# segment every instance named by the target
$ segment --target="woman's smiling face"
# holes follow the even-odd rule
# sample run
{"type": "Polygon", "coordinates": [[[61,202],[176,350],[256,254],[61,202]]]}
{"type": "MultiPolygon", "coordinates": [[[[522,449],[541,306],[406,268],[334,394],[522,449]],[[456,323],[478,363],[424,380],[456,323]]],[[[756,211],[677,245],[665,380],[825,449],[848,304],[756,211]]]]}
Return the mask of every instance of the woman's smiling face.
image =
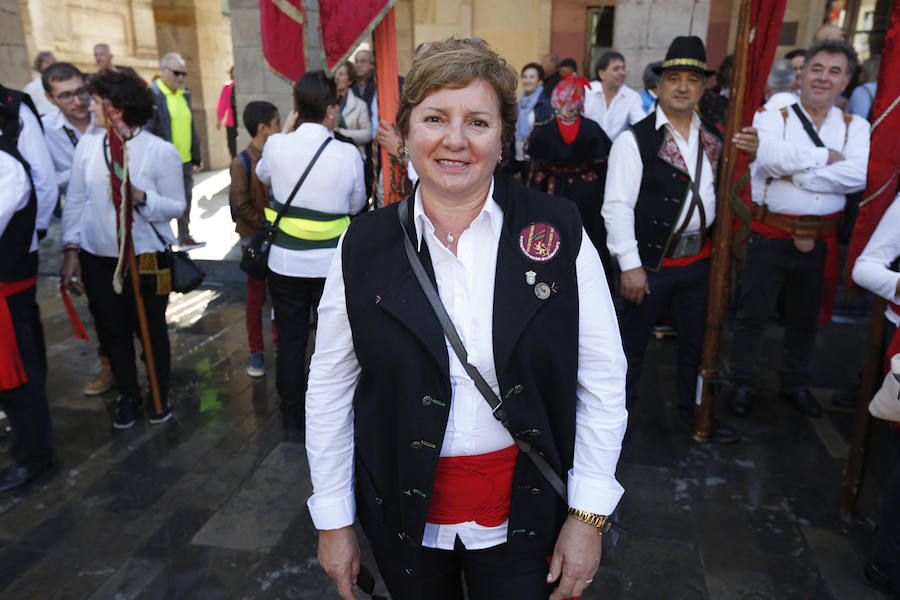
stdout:
{"type": "Polygon", "coordinates": [[[502,124],[497,93],[484,80],[473,80],[468,86],[458,89],[442,88],[425,97],[411,112],[407,143],[410,158],[420,178],[424,194],[437,193],[447,198],[455,198],[465,202],[480,194],[486,194],[501,152],[502,124]]]}

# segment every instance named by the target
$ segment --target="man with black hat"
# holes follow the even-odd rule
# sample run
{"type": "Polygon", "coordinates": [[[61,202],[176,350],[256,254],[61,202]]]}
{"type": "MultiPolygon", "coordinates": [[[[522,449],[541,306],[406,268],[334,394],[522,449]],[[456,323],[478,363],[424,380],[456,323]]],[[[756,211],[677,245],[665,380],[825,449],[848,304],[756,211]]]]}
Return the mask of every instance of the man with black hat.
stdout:
{"type": "Polygon", "coordinates": [[[817,418],[823,410],[809,389],[810,368],[826,277],[830,273],[834,287],[829,291],[833,300],[839,272],[837,234],[847,195],[865,188],[869,149],[869,122],[835,107],[835,101],[847,85],[858,60],[853,47],[841,40],[825,40],[808,49],[801,74],[799,102],[758,112],[753,121],[759,132],[760,146],[752,181],[753,215],[746,262],[742,268],[730,366],[735,390],[728,403],[733,413],[744,416],[751,410],[762,348],[762,330],[781,293],[784,299],[782,314],[784,330],[782,365],[779,374],[782,399],[793,405],[801,414],[817,418]]]}
{"type": "MultiPolygon", "coordinates": [[[[628,361],[626,381],[626,404],[630,415],[635,407],[642,364],[652,328],[668,305],[678,334],[678,428],[691,431],[704,323],[711,245],[709,236],[716,209],[715,182],[723,143],[717,128],[702,121],[695,108],[706,86],[706,78],[716,73],[707,68],[705,48],[697,36],[681,36],[672,41],[664,62],[653,70],[659,75],[657,108],[617,138],[612,146],[602,212],[608,232],[608,247],[621,268],[621,303],[619,315],[623,344],[628,361]]],[[[746,128],[732,140],[739,149],[754,155],[758,141],[754,130],[746,128]]],[[[739,433],[715,421],[709,438],[718,443],[731,443],[739,440],[739,433]]]]}

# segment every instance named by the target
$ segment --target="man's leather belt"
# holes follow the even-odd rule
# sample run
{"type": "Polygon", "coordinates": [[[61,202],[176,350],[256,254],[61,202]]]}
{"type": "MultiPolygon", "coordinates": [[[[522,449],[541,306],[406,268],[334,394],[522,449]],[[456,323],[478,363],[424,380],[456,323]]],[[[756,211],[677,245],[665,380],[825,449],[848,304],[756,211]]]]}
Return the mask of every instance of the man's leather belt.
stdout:
{"type": "Polygon", "coordinates": [[[768,226],[783,232],[795,238],[819,239],[824,235],[836,232],[840,225],[840,214],[829,218],[816,215],[808,215],[793,217],[770,212],[765,205],[754,204],[752,212],[753,218],[768,226]]]}

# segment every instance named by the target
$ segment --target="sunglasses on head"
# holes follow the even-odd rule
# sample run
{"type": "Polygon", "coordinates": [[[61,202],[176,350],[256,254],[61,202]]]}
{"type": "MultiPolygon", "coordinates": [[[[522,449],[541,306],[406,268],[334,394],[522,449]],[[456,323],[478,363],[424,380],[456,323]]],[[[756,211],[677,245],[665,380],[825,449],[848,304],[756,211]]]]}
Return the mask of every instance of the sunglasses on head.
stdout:
{"type": "Polygon", "coordinates": [[[386,597],[379,595],[374,592],[375,584],[375,579],[365,566],[365,565],[360,564],[360,569],[357,577],[356,584],[362,591],[370,596],[372,600],[388,600],[386,597]]]}

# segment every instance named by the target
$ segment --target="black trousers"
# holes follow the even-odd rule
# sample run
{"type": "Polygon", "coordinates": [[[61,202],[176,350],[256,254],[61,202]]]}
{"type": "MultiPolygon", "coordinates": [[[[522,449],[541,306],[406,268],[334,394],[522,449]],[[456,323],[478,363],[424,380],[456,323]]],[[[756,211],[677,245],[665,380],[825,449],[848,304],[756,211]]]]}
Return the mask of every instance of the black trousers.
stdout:
{"type": "MultiPolygon", "coordinates": [[[[140,386],[138,382],[134,341],[136,336],[143,344],[130,276],[126,278],[121,295],[114,292],[112,282],[116,262],[115,258],[96,256],[82,250],[79,255],[82,269],[82,274],[91,313],[97,318],[96,327],[101,346],[106,350],[120,394],[133,398],[140,398],[140,386]]],[[[165,316],[169,297],[142,292],[157,378],[161,395],[164,399],[169,393],[171,362],[169,341],[165,316]]]]}
{"type": "Polygon", "coordinates": [[[227,143],[230,155],[233,160],[237,155],[237,143],[238,131],[236,126],[230,127],[226,125],[226,133],[227,143]]]}
{"type": "Polygon", "coordinates": [[[884,573],[891,577],[895,592],[900,593],[900,433],[894,433],[895,444],[891,469],[883,493],[880,518],[878,524],[872,556],[872,561],[880,572],[884,573]]]}
{"type": "MultiPolygon", "coordinates": [[[[0,391],[0,406],[6,413],[15,438],[10,452],[17,463],[28,466],[40,467],[52,460],[52,426],[46,391],[46,381],[47,367],[44,336],[36,296],[36,287],[6,297],[21,358],[27,377],[27,383],[10,390],[0,391]]],[[[8,344],[8,340],[0,340],[0,343],[8,344]]]]}
{"type": "Polygon", "coordinates": [[[748,241],[747,258],[740,275],[740,292],[734,326],[733,344],[730,364],[733,384],[749,388],[757,383],[764,325],[775,307],[780,292],[784,292],[783,315],[784,329],[782,365],[780,371],[781,390],[787,392],[803,389],[810,385],[810,363],[813,353],[824,278],[825,241],[817,241],[812,252],[800,253],[794,246],[793,240],[772,239],[753,232],[748,241]]]}
{"type": "Polygon", "coordinates": [[[703,259],[687,265],[678,267],[663,267],[657,273],[647,272],[650,294],[645,296],[640,305],[624,301],[620,304],[619,321],[623,344],[628,363],[626,378],[626,406],[630,414],[636,405],[641,372],[647,345],[653,328],[666,308],[670,311],[677,334],[678,351],[677,366],[678,415],[684,419],[692,419],[702,341],[709,272],[709,259],[703,259]]]}
{"type": "Polygon", "coordinates": [[[278,336],[278,348],[276,360],[276,387],[281,398],[283,413],[297,415],[303,414],[307,381],[306,356],[311,316],[317,308],[324,286],[324,278],[302,278],[285,276],[269,271],[267,277],[270,295],[275,314],[275,324],[278,336]]]}
{"type": "Polygon", "coordinates": [[[418,569],[412,576],[392,567],[390,557],[381,557],[378,562],[386,586],[393,600],[463,600],[463,579],[470,600],[546,600],[555,586],[546,584],[546,577],[549,571],[549,564],[543,556],[530,559],[509,558],[506,544],[482,550],[466,550],[457,537],[455,548],[451,550],[441,550],[422,548],[418,569]]]}

